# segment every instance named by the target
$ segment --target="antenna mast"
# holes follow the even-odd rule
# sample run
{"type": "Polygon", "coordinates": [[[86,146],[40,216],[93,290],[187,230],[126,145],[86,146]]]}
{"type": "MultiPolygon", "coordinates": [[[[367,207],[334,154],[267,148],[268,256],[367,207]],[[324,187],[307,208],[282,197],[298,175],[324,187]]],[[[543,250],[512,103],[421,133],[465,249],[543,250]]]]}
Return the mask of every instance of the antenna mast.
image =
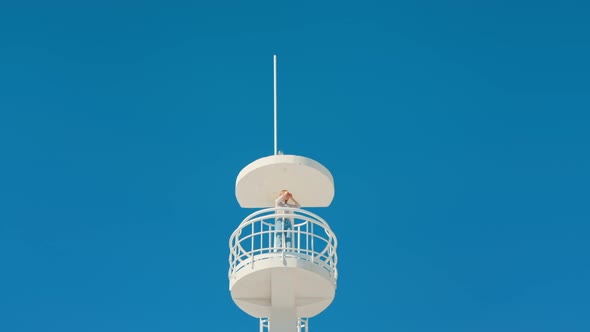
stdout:
{"type": "Polygon", "coordinates": [[[278,151],[277,124],[277,56],[273,54],[274,71],[273,69],[274,75],[274,155],[277,155],[278,151]]]}

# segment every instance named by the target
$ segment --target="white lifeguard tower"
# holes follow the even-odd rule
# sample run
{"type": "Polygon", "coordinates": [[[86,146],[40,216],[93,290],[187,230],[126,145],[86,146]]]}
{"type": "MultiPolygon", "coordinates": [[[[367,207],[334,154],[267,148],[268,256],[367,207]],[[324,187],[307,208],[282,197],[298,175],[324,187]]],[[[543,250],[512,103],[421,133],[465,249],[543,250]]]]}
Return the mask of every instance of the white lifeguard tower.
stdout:
{"type": "Polygon", "coordinates": [[[245,167],[237,176],[235,192],[238,203],[244,208],[261,208],[245,218],[231,236],[229,243],[230,248],[228,277],[231,296],[238,307],[250,315],[260,319],[260,331],[283,332],[308,332],[308,319],[320,313],[330,305],[335,295],[337,276],[337,239],[325,220],[302,207],[328,207],[334,198],[334,182],[331,173],[318,162],[302,156],[277,154],[276,107],[276,55],[275,57],[275,154],[256,160],[245,167]],[[288,190],[300,202],[301,208],[274,207],[274,201],[282,190],[288,190]],[[276,229],[275,222],[280,213],[286,214],[291,221],[291,229],[276,229]],[[281,236],[283,241],[276,241],[281,236]]]}

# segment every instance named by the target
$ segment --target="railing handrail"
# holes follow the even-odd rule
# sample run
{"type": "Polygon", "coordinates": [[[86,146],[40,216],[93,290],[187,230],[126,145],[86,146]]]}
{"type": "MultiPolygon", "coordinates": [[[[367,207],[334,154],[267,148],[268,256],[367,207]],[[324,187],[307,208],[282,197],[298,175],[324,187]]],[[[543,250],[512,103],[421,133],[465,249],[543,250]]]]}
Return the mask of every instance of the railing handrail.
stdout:
{"type": "MultiPolygon", "coordinates": [[[[269,212],[276,211],[280,211],[299,212],[302,214],[298,214],[294,213],[285,215],[292,215],[299,216],[298,220],[299,219],[304,219],[311,222],[319,225],[328,233],[334,234],[333,233],[327,222],[317,215],[313,213],[299,208],[280,207],[278,208],[269,208],[257,211],[253,213],[246,217],[238,227],[232,234],[230,238],[230,250],[231,248],[231,240],[235,237],[237,232],[241,232],[244,227],[249,225],[257,221],[262,220],[268,219],[270,215],[267,215],[256,218],[252,218],[253,216],[269,212]],[[300,218],[306,214],[313,218],[300,218]]],[[[332,235],[335,242],[335,248],[337,245],[337,241],[336,237],[332,235]]]]}
{"type": "MultiPolygon", "coordinates": [[[[332,232],[332,231],[327,222],[317,215],[309,211],[300,208],[284,207],[276,207],[274,208],[268,208],[256,211],[247,216],[240,224],[237,229],[233,232],[231,237],[233,237],[236,232],[244,226],[246,226],[251,220],[252,222],[252,217],[257,215],[264,214],[268,212],[280,211],[297,212],[302,213],[300,214],[292,213],[299,216],[305,215],[309,215],[314,219],[321,222],[321,225],[326,229],[332,232]]],[[[267,218],[259,217],[265,219],[267,218]]]]}
{"type": "Polygon", "coordinates": [[[232,234],[229,243],[230,249],[228,278],[247,265],[255,262],[258,255],[260,260],[270,258],[264,253],[281,253],[283,257],[290,253],[297,253],[296,256],[309,261],[328,271],[335,282],[337,275],[336,265],[338,261],[336,252],[337,244],[337,239],[326,221],[314,213],[299,208],[281,207],[276,207],[255,211],[246,217],[232,234]],[[290,229],[276,229],[276,220],[281,217],[289,218],[292,224],[290,229]],[[318,249],[316,250],[316,241],[318,249]]]}

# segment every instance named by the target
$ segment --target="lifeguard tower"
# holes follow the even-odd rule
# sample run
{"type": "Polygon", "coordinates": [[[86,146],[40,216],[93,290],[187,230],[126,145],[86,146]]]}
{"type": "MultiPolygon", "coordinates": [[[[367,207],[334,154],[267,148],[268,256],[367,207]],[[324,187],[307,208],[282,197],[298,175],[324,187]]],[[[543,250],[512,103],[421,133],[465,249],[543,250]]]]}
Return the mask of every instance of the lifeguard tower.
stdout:
{"type": "Polygon", "coordinates": [[[337,276],[337,240],[326,221],[317,215],[302,208],[306,207],[328,207],[334,198],[334,182],[331,173],[319,163],[303,156],[277,154],[276,109],[276,59],[275,55],[275,154],[256,160],[243,168],[237,177],[235,191],[237,200],[241,207],[261,209],[246,217],[230,237],[229,273],[229,288],[233,299],[237,306],[250,315],[260,319],[260,332],[308,332],[308,319],[320,313],[330,305],[335,295],[337,276]],[[281,190],[288,190],[299,201],[301,208],[275,208],[274,203],[281,190]],[[280,212],[291,220],[291,229],[277,229],[275,225],[280,212]],[[281,236],[283,241],[277,241],[281,236]]]}

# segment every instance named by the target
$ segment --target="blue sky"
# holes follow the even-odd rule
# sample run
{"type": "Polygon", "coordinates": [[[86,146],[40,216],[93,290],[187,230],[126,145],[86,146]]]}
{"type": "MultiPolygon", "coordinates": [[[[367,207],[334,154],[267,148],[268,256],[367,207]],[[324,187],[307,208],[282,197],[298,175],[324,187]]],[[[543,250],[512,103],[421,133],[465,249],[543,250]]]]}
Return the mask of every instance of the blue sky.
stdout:
{"type": "Polygon", "coordinates": [[[228,237],[250,210],[240,209],[234,197],[235,177],[247,163],[273,153],[272,84],[272,54],[279,56],[279,148],[285,152],[314,158],[332,171],[337,188],[332,207],[312,210],[328,220],[339,239],[339,284],[334,304],[310,322],[312,331],[590,331],[589,188],[590,33],[589,6],[584,2],[503,1],[339,2],[298,1],[250,2],[147,1],[59,2],[6,2],[0,5],[0,331],[257,331],[257,321],[241,312],[231,301],[227,279],[228,237]]]}

